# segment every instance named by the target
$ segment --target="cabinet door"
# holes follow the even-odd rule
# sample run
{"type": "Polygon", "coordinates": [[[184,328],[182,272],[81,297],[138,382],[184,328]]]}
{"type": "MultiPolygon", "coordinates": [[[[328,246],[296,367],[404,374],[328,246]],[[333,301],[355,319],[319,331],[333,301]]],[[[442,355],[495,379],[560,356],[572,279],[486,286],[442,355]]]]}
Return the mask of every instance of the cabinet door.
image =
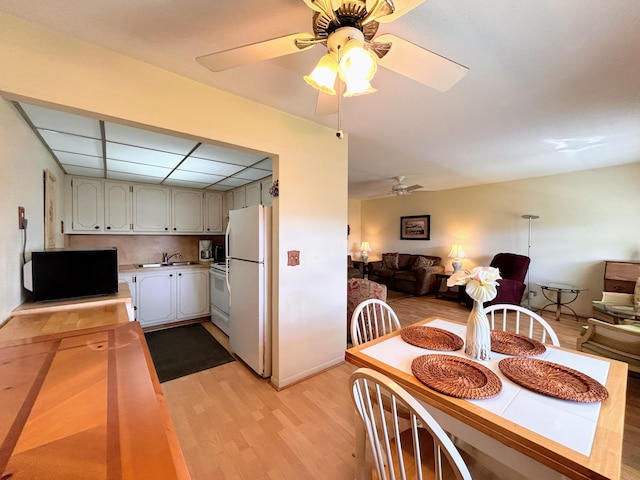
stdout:
{"type": "Polygon", "coordinates": [[[245,187],[240,187],[233,190],[233,209],[240,209],[246,207],[246,191],[245,187]]]}
{"type": "Polygon", "coordinates": [[[223,209],[223,194],[218,192],[205,193],[205,229],[206,233],[223,233],[223,217],[222,213],[223,209]]]}
{"type": "Polygon", "coordinates": [[[176,296],[175,277],[175,271],[151,274],[136,274],[136,296],[137,306],[136,315],[137,319],[143,327],[158,325],[175,321],[176,317],[176,309],[175,300],[176,296]]]}
{"type": "Polygon", "coordinates": [[[120,273],[118,276],[118,283],[127,283],[131,297],[131,307],[128,311],[129,317],[132,321],[136,319],[136,305],[137,307],[136,298],[136,290],[135,275],[132,273],[120,273]]]}
{"type": "Polygon", "coordinates": [[[207,316],[210,314],[209,269],[186,269],[177,271],[177,319],[180,320],[207,316]]]}
{"type": "Polygon", "coordinates": [[[103,185],[102,181],[78,178],[72,178],[72,231],[93,232],[102,231],[104,223],[104,206],[103,185]]]}
{"type": "Polygon", "coordinates": [[[204,231],[203,224],[203,192],[194,190],[171,189],[172,201],[172,231],[176,233],[201,233],[204,231]]]}
{"type": "Polygon", "coordinates": [[[142,185],[134,185],[133,190],[133,230],[141,232],[169,232],[170,214],[171,189],[167,188],[142,185]]]}
{"type": "Polygon", "coordinates": [[[261,201],[262,205],[272,206],[272,198],[269,191],[272,185],[272,177],[268,177],[268,178],[261,180],[261,201]]]}
{"type": "Polygon", "coordinates": [[[247,185],[245,190],[246,194],[245,200],[246,202],[246,207],[250,206],[259,205],[261,201],[261,186],[260,182],[258,182],[247,185]]]}
{"type": "Polygon", "coordinates": [[[106,181],[104,184],[105,219],[104,220],[105,225],[104,230],[107,232],[129,232],[131,229],[131,186],[127,183],[106,181]]]}

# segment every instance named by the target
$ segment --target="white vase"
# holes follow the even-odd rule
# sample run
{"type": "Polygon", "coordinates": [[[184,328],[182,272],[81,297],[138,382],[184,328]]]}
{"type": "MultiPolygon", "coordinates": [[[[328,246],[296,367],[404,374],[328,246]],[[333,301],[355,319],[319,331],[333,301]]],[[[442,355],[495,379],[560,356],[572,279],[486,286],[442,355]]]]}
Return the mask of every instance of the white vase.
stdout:
{"type": "Polygon", "coordinates": [[[487,316],[484,312],[483,304],[474,300],[473,307],[468,318],[466,332],[465,353],[474,360],[490,360],[491,348],[490,325],[487,316]]]}

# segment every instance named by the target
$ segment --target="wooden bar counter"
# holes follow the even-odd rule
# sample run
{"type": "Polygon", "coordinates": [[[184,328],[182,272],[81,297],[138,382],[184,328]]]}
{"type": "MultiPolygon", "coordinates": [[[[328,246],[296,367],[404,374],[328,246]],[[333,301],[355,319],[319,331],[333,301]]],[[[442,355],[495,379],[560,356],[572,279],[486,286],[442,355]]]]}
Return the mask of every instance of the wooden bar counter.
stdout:
{"type": "Polygon", "coordinates": [[[23,308],[0,329],[0,478],[23,479],[137,479],[190,479],[189,475],[139,323],[129,321],[125,301],[100,302],[94,305],[90,302],[64,307],[53,305],[49,308],[23,308]]]}

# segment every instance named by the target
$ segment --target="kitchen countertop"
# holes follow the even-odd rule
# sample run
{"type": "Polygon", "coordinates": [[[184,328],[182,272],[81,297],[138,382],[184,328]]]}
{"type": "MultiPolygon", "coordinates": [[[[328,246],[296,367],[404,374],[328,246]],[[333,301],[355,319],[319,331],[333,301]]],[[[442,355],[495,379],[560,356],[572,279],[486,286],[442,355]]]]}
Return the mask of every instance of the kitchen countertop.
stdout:
{"type": "Polygon", "coordinates": [[[56,479],[146,479],[181,480],[190,478],[164,399],[142,330],[137,322],[130,322],[126,310],[126,301],[69,304],[66,309],[59,305],[33,310],[12,317],[0,330],[0,445],[0,478],[25,479],[39,478],[56,479]]]}
{"type": "Polygon", "coordinates": [[[154,267],[138,267],[137,264],[130,264],[118,265],[119,273],[128,273],[151,272],[159,270],[163,270],[172,269],[172,270],[179,269],[202,268],[210,268],[213,262],[196,262],[190,265],[170,265],[154,267]]]}

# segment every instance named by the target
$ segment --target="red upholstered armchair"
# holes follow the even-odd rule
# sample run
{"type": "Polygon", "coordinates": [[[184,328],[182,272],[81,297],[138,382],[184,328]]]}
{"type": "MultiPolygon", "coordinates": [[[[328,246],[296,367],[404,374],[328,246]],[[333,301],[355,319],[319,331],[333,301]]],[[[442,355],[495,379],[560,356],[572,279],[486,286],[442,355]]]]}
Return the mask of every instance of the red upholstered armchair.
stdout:
{"type": "Polygon", "coordinates": [[[494,256],[489,266],[498,268],[502,279],[498,280],[497,295],[493,300],[485,303],[485,307],[494,304],[507,304],[520,305],[526,286],[525,281],[530,262],[530,258],[526,256],[510,253],[499,253],[494,256]]]}

